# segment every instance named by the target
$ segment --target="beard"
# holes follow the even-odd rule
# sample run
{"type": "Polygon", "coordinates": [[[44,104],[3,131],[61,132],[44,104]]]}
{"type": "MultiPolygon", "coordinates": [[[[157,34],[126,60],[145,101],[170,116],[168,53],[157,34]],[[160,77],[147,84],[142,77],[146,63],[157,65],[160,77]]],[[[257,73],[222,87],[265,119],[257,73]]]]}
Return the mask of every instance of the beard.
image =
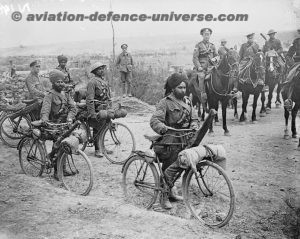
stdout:
{"type": "Polygon", "coordinates": [[[180,93],[175,91],[173,93],[176,98],[182,100],[184,98],[185,94],[184,93],[180,93]]]}
{"type": "Polygon", "coordinates": [[[53,89],[58,92],[60,93],[62,91],[64,87],[63,86],[59,86],[53,85],[53,89]]]}

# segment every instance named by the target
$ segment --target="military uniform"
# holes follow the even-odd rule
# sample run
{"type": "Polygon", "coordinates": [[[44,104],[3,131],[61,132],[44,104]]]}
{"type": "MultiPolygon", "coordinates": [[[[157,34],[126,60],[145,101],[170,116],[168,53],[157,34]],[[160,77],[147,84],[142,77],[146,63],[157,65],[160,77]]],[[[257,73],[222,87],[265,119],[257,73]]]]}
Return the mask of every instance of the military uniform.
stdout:
{"type": "MultiPolygon", "coordinates": [[[[180,129],[189,128],[194,126],[198,126],[198,118],[196,114],[188,97],[184,97],[183,101],[177,100],[172,93],[166,97],[161,100],[158,104],[155,111],[150,120],[150,126],[156,133],[161,134],[167,130],[167,126],[174,128],[180,129]]],[[[181,149],[177,146],[173,146],[177,148],[171,149],[171,153],[164,158],[162,169],[165,170],[173,163],[176,161],[178,154],[181,149]]]]}
{"type": "Polygon", "coordinates": [[[95,99],[101,101],[106,101],[110,100],[111,96],[110,95],[110,90],[108,84],[102,78],[95,76],[94,76],[88,84],[87,87],[86,99],[88,112],[88,121],[89,125],[93,127],[93,131],[94,145],[96,151],[98,151],[99,150],[98,137],[94,137],[98,134],[98,132],[105,123],[105,120],[101,121],[96,120],[96,112],[100,111],[99,107],[94,107],[98,104],[92,101],[95,99]]]}
{"type": "Polygon", "coordinates": [[[122,87],[123,94],[126,94],[131,95],[131,81],[132,75],[133,59],[130,53],[126,52],[122,52],[118,57],[116,63],[119,69],[121,77],[122,87]],[[126,90],[126,83],[127,85],[127,93],[126,90]]]}
{"type": "Polygon", "coordinates": [[[287,58],[293,59],[296,62],[300,62],[300,37],[298,38],[296,38],[293,42],[292,47],[291,45],[287,53],[287,58]]]}
{"type": "Polygon", "coordinates": [[[270,50],[273,49],[279,54],[281,54],[283,50],[281,42],[279,39],[270,39],[266,41],[262,51],[265,53],[270,50]]]}
{"type": "Polygon", "coordinates": [[[55,68],[56,69],[64,73],[65,75],[64,83],[69,84],[73,84],[73,81],[71,79],[69,69],[68,70],[65,66],[64,70],[60,65],[55,68]]]}
{"type": "Polygon", "coordinates": [[[43,101],[43,103],[41,111],[41,119],[44,121],[50,121],[58,123],[65,122],[69,119],[75,119],[76,113],[77,113],[76,106],[73,100],[70,96],[71,95],[67,94],[63,91],[60,93],[52,89],[45,97],[43,101]]]}
{"type": "Polygon", "coordinates": [[[242,45],[239,52],[240,57],[240,61],[246,61],[244,60],[248,61],[250,59],[248,58],[253,58],[258,51],[259,49],[259,45],[256,43],[255,42],[250,44],[248,42],[243,44],[242,45]]]}
{"type": "Polygon", "coordinates": [[[209,59],[211,59],[214,57],[218,56],[218,55],[215,47],[213,43],[202,41],[197,44],[196,44],[193,55],[193,62],[195,66],[196,70],[197,70],[201,67],[205,69],[203,70],[207,70],[208,64],[209,59]],[[201,63],[204,62],[205,62],[205,64],[201,63]]]}
{"type": "Polygon", "coordinates": [[[32,99],[39,98],[43,98],[45,95],[45,90],[41,83],[38,75],[33,75],[35,74],[30,73],[25,80],[26,85],[29,92],[30,98],[32,99]]]}
{"type": "Polygon", "coordinates": [[[95,116],[97,109],[95,109],[95,103],[92,101],[95,99],[101,101],[105,101],[110,100],[111,96],[110,95],[110,90],[107,82],[102,79],[102,78],[94,76],[90,81],[87,86],[87,90],[86,97],[87,106],[89,117],[91,117],[95,116]]]}
{"type": "Polygon", "coordinates": [[[218,50],[218,54],[219,54],[221,59],[226,55],[229,50],[226,46],[220,46],[218,50]]]}

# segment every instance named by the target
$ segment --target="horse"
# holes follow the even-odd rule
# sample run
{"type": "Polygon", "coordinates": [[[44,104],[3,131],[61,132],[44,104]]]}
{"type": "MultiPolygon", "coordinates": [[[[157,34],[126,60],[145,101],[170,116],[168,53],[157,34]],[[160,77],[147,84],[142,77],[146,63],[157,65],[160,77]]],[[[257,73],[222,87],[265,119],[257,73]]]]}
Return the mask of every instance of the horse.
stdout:
{"type": "Polygon", "coordinates": [[[265,116],[265,113],[270,113],[271,109],[271,105],[273,96],[273,92],[275,88],[276,84],[277,86],[277,91],[276,102],[275,100],[276,107],[280,107],[281,103],[280,97],[281,85],[285,69],[284,59],[274,50],[269,50],[271,51],[266,52],[265,57],[266,55],[266,66],[265,85],[269,85],[268,103],[267,101],[266,108],[264,103],[265,101],[265,93],[266,92],[262,91],[261,96],[262,108],[260,112],[261,116],[265,116]]]}
{"type": "MultiPolygon", "coordinates": [[[[296,73],[291,81],[284,84],[284,85],[281,92],[284,103],[284,111],[285,123],[284,138],[287,139],[289,138],[288,123],[290,112],[291,110],[292,119],[291,128],[292,134],[292,138],[297,138],[296,123],[296,118],[298,111],[300,107],[300,72],[296,73]],[[294,107],[293,105],[294,102],[294,107]]],[[[300,147],[300,141],[299,139],[299,143],[298,147],[300,147]]],[[[300,65],[298,69],[299,71],[300,67],[300,65]]]]}
{"type": "Polygon", "coordinates": [[[254,94],[252,116],[251,118],[253,123],[257,122],[256,113],[257,101],[259,96],[262,91],[264,83],[265,77],[265,58],[264,53],[260,51],[255,54],[253,58],[249,58],[248,61],[240,65],[239,84],[239,89],[242,93],[242,112],[240,118],[240,122],[245,122],[247,118],[246,119],[245,113],[247,113],[247,107],[248,101],[250,94],[254,94]]]}
{"type": "MultiPolygon", "coordinates": [[[[238,64],[239,55],[236,50],[230,49],[224,56],[221,60],[218,66],[212,67],[211,71],[210,76],[205,78],[205,88],[207,95],[207,101],[209,109],[213,109],[217,111],[219,102],[221,102],[222,108],[222,116],[224,135],[229,136],[230,133],[227,127],[226,117],[228,102],[231,97],[235,95],[232,91],[234,87],[237,88],[238,64]]],[[[188,87],[192,93],[194,98],[195,95],[198,99],[200,98],[199,93],[194,89],[197,89],[197,85],[198,75],[194,74],[190,76],[190,83],[188,87]]],[[[213,124],[211,123],[209,128],[209,132],[212,133],[213,131],[213,124]]],[[[235,101],[235,115],[237,115],[237,101],[235,101]]],[[[205,106],[205,102],[201,102],[205,111],[206,104],[205,106]]]]}

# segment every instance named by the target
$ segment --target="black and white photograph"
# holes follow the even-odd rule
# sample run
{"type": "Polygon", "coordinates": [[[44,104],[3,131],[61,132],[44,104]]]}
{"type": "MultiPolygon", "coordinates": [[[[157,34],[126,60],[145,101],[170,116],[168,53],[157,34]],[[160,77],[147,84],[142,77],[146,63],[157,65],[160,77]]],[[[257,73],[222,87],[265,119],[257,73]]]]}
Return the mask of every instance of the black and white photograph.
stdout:
{"type": "Polygon", "coordinates": [[[300,239],[300,0],[295,0],[93,0],[0,0],[0,239],[300,239]]]}

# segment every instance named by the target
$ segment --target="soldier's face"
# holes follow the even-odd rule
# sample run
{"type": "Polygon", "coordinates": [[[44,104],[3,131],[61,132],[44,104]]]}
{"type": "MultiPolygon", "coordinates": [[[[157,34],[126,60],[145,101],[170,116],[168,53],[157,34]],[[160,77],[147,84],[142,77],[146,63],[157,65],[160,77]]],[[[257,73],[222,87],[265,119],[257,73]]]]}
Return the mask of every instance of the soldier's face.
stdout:
{"type": "Polygon", "coordinates": [[[203,40],[205,41],[209,41],[211,34],[208,32],[204,32],[203,35],[203,40]]]}
{"type": "Polygon", "coordinates": [[[58,92],[61,92],[63,90],[64,86],[64,84],[63,79],[61,79],[57,80],[56,82],[54,82],[52,87],[54,87],[52,88],[58,92]]]}
{"type": "Polygon", "coordinates": [[[60,64],[59,65],[63,68],[65,68],[67,63],[66,61],[62,61],[58,63],[60,64]]]}
{"type": "Polygon", "coordinates": [[[185,82],[181,82],[181,84],[176,87],[173,91],[174,95],[177,99],[183,99],[184,95],[185,97],[186,91],[186,84],[185,82]]]}
{"type": "Polygon", "coordinates": [[[252,36],[250,37],[248,37],[248,41],[249,43],[253,43],[254,41],[254,37],[252,36]]]}
{"type": "Polygon", "coordinates": [[[127,47],[125,46],[122,47],[123,52],[127,52],[127,47]]]}
{"type": "Polygon", "coordinates": [[[226,44],[226,41],[222,41],[221,44],[223,46],[227,45],[226,44]]]}
{"type": "Polygon", "coordinates": [[[274,39],[275,37],[275,33],[271,33],[273,34],[269,34],[270,39],[274,39]]]}
{"type": "Polygon", "coordinates": [[[36,65],[32,67],[32,72],[38,74],[40,70],[40,65],[36,65]]]}
{"type": "Polygon", "coordinates": [[[96,71],[96,75],[100,77],[104,77],[105,73],[106,66],[103,66],[99,67],[96,71]]]}

